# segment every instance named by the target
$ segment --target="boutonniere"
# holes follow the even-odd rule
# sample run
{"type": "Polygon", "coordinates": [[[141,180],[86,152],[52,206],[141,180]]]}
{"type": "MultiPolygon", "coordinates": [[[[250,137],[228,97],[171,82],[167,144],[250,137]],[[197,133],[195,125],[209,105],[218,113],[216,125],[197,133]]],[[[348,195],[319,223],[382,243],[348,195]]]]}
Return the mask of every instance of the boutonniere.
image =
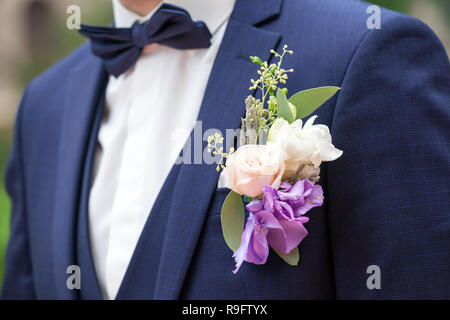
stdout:
{"type": "Polygon", "coordinates": [[[259,67],[257,80],[252,79],[250,90],[256,90],[260,93],[257,97],[249,96],[245,99],[245,112],[239,135],[239,146],[235,151],[232,147],[227,153],[223,152],[223,137],[218,133],[208,138],[208,151],[221,157],[216,169],[223,170],[226,185],[231,191],[224,201],[221,212],[221,221],[224,238],[233,253],[236,265],[235,274],[244,261],[256,264],[266,263],[271,248],[290,265],[297,265],[299,260],[298,246],[308,233],[304,225],[310,219],[304,215],[313,208],[323,205],[324,196],[322,187],[318,183],[321,162],[337,160],[343,153],[333,145],[329,129],[326,125],[314,124],[317,116],[313,116],[304,123],[302,119],[308,116],[337,92],[340,88],[331,86],[315,88],[298,92],[288,99],[286,85],[288,74],[295,71],[282,69],[283,58],[287,54],[293,54],[285,44],[282,54],[271,50],[278,62],[270,64],[255,56],[249,58],[259,67]],[[249,213],[246,223],[244,205],[249,213]]]}

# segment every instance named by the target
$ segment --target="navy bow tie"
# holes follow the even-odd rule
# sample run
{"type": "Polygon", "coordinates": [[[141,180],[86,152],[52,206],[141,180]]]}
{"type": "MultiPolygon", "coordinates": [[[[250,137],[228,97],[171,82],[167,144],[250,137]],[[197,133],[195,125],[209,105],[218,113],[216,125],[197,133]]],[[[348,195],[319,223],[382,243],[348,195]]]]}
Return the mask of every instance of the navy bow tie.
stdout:
{"type": "Polygon", "coordinates": [[[163,3],[146,23],[136,23],[130,28],[123,28],[101,27],[81,25],[80,33],[85,36],[89,37],[91,41],[92,52],[103,59],[106,68],[110,74],[116,77],[123,73],[133,66],[142,53],[144,47],[153,43],[156,43],[178,49],[188,49],[209,48],[211,35],[207,27],[203,22],[199,21],[194,22],[187,11],[180,7],[163,3]]]}

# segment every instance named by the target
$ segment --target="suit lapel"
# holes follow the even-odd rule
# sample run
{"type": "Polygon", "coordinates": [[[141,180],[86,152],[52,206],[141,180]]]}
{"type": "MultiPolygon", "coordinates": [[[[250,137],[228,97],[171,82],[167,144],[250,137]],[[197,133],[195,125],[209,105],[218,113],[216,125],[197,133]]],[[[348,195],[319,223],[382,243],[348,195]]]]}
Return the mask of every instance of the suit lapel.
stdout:
{"type": "MultiPolygon", "coordinates": [[[[244,112],[244,99],[249,93],[250,79],[255,77],[256,67],[247,59],[251,55],[258,55],[263,59],[269,60],[270,55],[269,51],[276,48],[280,40],[280,34],[262,30],[253,26],[274,17],[279,13],[281,1],[267,0],[250,1],[246,0],[238,0],[231,16],[208,82],[198,118],[202,123],[203,132],[208,129],[217,128],[225,135],[225,129],[234,129],[240,127],[240,120],[244,112]]],[[[170,209],[155,289],[154,299],[177,299],[179,294],[201,231],[211,198],[216,188],[218,176],[214,165],[208,165],[182,164],[174,190],[174,197],[170,209]]],[[[194,141],[194,135],[192,131],[190,141],[194,141]]],[[[201,148],[205,151],[206,141],[201,148]]]]}
{"type": "Polygon", "coordinates": [[[60,299],[74,299],[78,297],[77,290],[69,290],[66,285],[67,278],[71,275],[66,273],[67,266],[76,264],[75,257],[75,230],[78,207],[82,173],[84,169],[88,139],[91,132],[96,108],[99,104],[99,99],[107,82],[107,76],[103,69],[101,60],[90,55],[85,58],[82,65],[75,67],[68,75],[67,93],[64,113],[61,128],[61,135],[57,174],[53,234],[54,270],[57,294],[60,299]]]}

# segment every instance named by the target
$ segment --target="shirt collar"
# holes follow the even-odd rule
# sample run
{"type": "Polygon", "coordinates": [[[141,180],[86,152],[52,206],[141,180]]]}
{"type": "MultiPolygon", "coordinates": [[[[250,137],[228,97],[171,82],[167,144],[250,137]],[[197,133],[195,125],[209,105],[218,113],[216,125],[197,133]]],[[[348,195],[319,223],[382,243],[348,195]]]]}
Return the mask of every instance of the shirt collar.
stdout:
{"type": "MultiPolygon", "coordinates": [[[[165,0],[164,3],[168,3],[179,6],[188,11],[194,21],[200,20],[206,24],[212,35],[214,35],[223,23],[226,22],[232,11],[234,6],[235,0],[165,0]]],[[[119,28],[127,28],[132,26],[136,21],[141,22],[148,20],[156,11],[159,7],[156,8],[146,16],[141,16],[129,10],[122,5],[119,0],[113,0],[114,18],[115,26],[119,28]]]]}

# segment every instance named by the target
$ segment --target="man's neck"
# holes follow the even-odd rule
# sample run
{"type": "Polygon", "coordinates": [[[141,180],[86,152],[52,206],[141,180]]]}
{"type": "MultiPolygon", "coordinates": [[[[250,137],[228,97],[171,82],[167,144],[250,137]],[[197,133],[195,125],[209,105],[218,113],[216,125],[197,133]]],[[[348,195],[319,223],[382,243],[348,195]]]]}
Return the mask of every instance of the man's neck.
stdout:
{"type": "Polygon", "coordinates": [[[124,7],[140,16],[145,16],[148,14],[158,6],[162,1],[163,0],[120,0],[121,3],[124,7]]]}

